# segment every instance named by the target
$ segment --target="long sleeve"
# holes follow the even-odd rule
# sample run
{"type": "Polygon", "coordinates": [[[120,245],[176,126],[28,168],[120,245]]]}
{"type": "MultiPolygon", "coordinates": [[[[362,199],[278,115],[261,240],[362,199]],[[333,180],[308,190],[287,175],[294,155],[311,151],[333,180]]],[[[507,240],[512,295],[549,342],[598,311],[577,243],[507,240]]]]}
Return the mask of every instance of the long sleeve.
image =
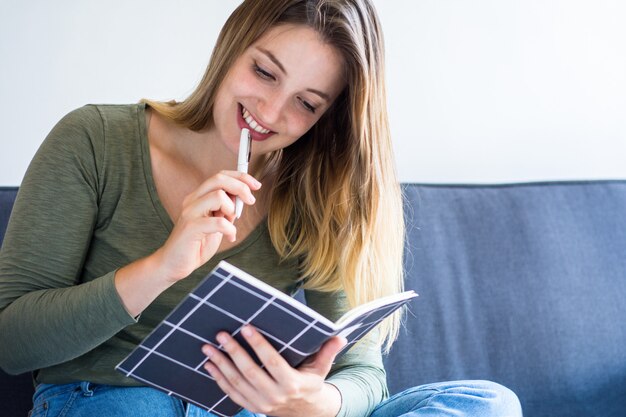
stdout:
{"type": "Polygon", "coordinates": [[[91,237],[96,226],[99,200],[98,186],[101,165],[97,155],[102,155],[103,123],[95,107],[84,107],[69,114],[58,123],[45,140],[30,165],[17,196],[0,254],[0,366],[10,373],[19,373],[61,363],[83,354],[109,338],[124,327],[135,322],[125,310],[114,286],[114,270],[86,282],[82,278],[83,264],[90,248],[91,237]]]}
{"type": "MultiPolygon", "coordinates": [[[[369,415],[374,408],[388,396],[388,391],[380,347],[376,341],[375,329],[368,335],[337,359],[330,372],[327,381],[339,389],[342,397],[342,404],[338,417],[360,417],[369,415]]],[[[309,290],[305,292],[306,300],[308,305],[331,320],[336,321],[347,309],[347,302],[343,293],[335,293],[331,294],[309,290]]]]}

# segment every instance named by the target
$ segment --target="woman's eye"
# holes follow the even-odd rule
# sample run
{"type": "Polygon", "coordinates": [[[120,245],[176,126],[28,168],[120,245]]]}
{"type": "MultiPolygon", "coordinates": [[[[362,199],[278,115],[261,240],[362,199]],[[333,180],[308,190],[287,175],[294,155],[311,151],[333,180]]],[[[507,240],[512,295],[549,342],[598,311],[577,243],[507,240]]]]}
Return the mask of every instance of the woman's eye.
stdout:
{"type": "Polygon", "coordinates": [[[316,109],[316,107],[315,107],[306,101],[302,99],[300,99],[300,101],[305,108],[307,110],[311,112],[311,113],[315,113],[316,109]]]}
{"type": "Polygon", "coordinates": [[[266,71],[262,68],[255,64],[254,66],[254,70],[261,78],[269,80],[275,80],[275,78],[273,75],[266,71]]]}

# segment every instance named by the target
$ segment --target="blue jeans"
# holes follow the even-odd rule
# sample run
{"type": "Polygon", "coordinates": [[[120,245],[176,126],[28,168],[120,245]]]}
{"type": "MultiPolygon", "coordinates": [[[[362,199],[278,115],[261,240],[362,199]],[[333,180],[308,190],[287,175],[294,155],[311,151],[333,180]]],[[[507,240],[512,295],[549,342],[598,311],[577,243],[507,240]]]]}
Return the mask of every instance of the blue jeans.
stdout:
{"type": "MultiPolygon", "coordinates": [[[[124,387],[81,382],[57,385],[53,384],[38,384],[33,397],[33,409],[28,417],[194,417],[215,417],[214,415],[194,405],[185,403],[158,390],[148,387],[124,387]]],[[[243,410],[236,417],[266,417],[243,410]]]]}
{"type": "MultiPolygon", "coordinates": [[[[39,384],[34,395],[34,407],[29,416],[34,417],[172,417],[212,417],[214,415],[193,405],[189,405],[160,391],[146,387],[120,387],[82,382],[59,385],[49,384],[39,384]]],[[[450,416],[461,417],[465,416],[480,417],[522,417],[518,397],[505,387],[488,381],[458,381],[432,384],[415,387],[393,396],[376,407],[370,417],[439,417],[450,416]]],[[[236,417],[265,417],[244,410],[236,417]]]]}
{"type": "Polygon", "coordinates": [[[428,384],[408,389],[391,397],[377,406],[369,417],[522,417],[522,412],[519,400],[513,392],[504,386],[488,381],[469,381],[456,381],[428,384]]]}

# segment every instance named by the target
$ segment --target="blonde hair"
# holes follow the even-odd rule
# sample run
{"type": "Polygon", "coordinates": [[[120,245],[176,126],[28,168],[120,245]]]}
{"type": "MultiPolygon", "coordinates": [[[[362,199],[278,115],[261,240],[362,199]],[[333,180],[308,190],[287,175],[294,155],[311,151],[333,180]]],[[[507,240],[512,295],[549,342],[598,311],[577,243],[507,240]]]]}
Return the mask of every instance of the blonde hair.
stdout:
{"type": "MultiPolygon", "coordinates": [[[[344,291],[351,307],[400,291],[403,287],[403,267],[404,223],[400,185],[396,176],[386,106],[386,93],[384,75],[384,44],[378,18],[372,4],[366,0],[245,0],[230,16],[220,34],[207,69],[198,87],[185,101],[178,103],[146,102],[161,114],[184,126],[197,131],[211,126],[215,94],[230,67],[243,52],[269,28],[281,24],[301,24],[312,28],[320,34],[323,41],[335,47],[342,55],[346,64],[347,87],[313,127],[300,140],[270,156],[268,164],[276,174],[276,182],[271,193],[268,219],[270,235],[277,251],[285,258],[296,257],[300,260],[306,288],[321,291],[344,291]]],[[[397,336],[400,324],[400,314],[396,314],[385,321],[380,327],[381,342],[386,341],[387,351],[397,336]]]]}

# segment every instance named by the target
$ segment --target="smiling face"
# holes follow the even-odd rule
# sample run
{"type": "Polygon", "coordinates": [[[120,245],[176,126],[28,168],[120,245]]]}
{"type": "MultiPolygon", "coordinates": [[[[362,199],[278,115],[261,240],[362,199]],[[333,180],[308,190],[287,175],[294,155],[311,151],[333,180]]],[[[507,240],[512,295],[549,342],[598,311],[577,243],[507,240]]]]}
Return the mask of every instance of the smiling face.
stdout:
{"type": "Polygon", "coordinates": [[[215,132],[227,148],[235,154],[238,150],[240,131],[244,127],[250,129],[253,141],[252,154],[258,155],[286,147],[297,140],[315,124],[344,88],[343,59],[335,48],[323,42],[314,30],[305,26],[285,24],[270,29],[253,44],[236,60],[217,91],[214,107],[214,126],[215,132]]]}

